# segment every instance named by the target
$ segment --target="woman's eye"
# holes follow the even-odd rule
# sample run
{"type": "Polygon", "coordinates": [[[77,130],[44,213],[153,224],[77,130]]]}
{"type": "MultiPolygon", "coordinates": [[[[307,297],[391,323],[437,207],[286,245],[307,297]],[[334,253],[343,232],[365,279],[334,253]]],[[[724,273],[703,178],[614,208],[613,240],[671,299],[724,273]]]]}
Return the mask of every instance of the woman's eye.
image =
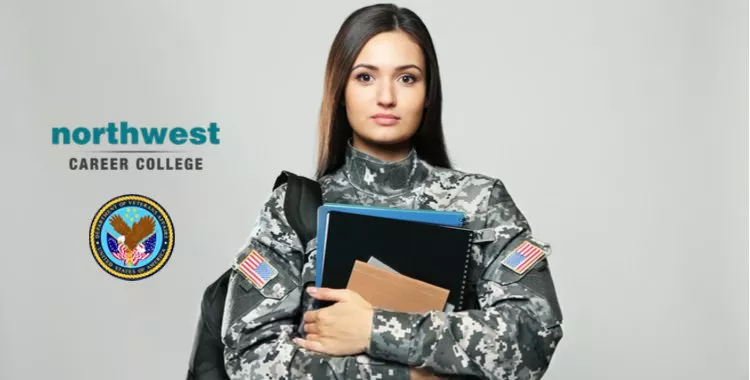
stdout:
{"type": "Polygon", "coordinates": [[[400,78],[400,79],[403,83],[407,84],[411,84],[415,82],[416,80],[416,78],[414,76],[410,75],[405,75],[400,78]]]}
{"type": "Polygon", "coordinates": [[[362,74],[359,74],[355,77],[360,81],[362,81],[369,82],[372,78],[369,74],[365,73],[360,73],[362,74]]]}

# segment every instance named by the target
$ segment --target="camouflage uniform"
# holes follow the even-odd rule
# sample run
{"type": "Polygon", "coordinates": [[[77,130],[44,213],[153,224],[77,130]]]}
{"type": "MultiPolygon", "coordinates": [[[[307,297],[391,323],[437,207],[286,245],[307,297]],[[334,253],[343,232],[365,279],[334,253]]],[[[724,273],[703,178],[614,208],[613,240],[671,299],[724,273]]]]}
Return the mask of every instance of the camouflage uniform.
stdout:
{"type": "MultiPolygon", "coordinates": [[[[473,285],[471,295],[476,304],[468,311],[413,314],[381,310],[375,310],[370,344],[365,353],[353,356],[334,357],[298,348],[291,340],[301,331],[299,324],[302,313],[309,307],[310,298],[303,290],[303,285],[315,281],[316,240],[304,247],[285,218],[283,211],[285,186],[276,189],[263,208],[246,248],[236,257],[237,262],[243,260],[251,248],[257,250],[279,271],[279,275],[259,290],[249,285],[243,275],[232,274],[222,328],[226,369],[232,379],[408,379],[408,367],[424,367],[447,378],[538,379],[542,377],[562,336],[561,317],[546,258],[522,275],[517,274],[499,263],[521,240],[532,239],[529,225],[514,203],[501,181],[480,175],[434,167],[419,159],[414,151],[405,159],[394,163],[387,163],[353,149],[350,144],[343,167],[320,180],[324,202],[359,204],[403,208],[463,211],[467,217],[466,226],[490,237],[474,244],[469,276],[473,285]]],[[[548,245],[535,241],[548,250],[548,245]]]]}

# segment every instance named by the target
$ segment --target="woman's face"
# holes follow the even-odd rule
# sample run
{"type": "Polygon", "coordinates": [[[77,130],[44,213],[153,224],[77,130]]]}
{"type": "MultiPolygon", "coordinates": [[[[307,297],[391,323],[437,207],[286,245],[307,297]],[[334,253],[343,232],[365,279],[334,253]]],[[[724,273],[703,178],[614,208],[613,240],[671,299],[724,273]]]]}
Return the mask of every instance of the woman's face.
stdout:
{"type": "Polygon", "coordinates": [[[369,153],[387,152],[402,153],[411,147],[410,139],[418,129],[424,112],[426,90],[424,58],[420,48],[405,32],[397,31],[380,33],[370,39],[363,47],[355,61],[347,81],[344,94],[347,117],[353,131],[353,143],[355,147],[369,153]]]}

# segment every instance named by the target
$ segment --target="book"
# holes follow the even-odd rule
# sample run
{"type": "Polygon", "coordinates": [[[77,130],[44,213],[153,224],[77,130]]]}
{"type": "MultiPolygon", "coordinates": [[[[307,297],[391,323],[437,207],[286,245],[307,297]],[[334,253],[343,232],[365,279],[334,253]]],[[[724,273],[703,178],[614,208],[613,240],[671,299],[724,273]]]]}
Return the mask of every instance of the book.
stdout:
{"type": "Polygon", "coordinates": [[[449,293],[447,289],[441,288],[368,263],[356,260],[346,288],[353,290],[375,307],[402,312],[425,312],[434,310],[444,311],[449,293]]]}
{"type": "Polygon", "coordinates": [[[402,275],[448,290],[448,302],[452,310],[463,310],[467,286],[467,276],[470,262],[472,231],[462,227],[388,218],[377,216],[347,213],[334,211],[328,213],[322,251],[318,253],[323,263],[322,267],[316,268],[322,280],[319,286],[333,288],[346,288],[349,279],[357,260],[366,261],[374,257],[402,275]]]}
{"type": "Polygon", "coordinates": [[[337,212],[376,216],[387,218],[453,226],[462,226],[465,220],[465,213],[457,211],[419,210],[392,208],[360,205],[332,203],[327,203],[320,206],[317,213],[317,247],[316,268],[318,268],[316,275],[316,287],[322,287],[322,270],[324,266],[324,244],[329,212],[337,212]]]}

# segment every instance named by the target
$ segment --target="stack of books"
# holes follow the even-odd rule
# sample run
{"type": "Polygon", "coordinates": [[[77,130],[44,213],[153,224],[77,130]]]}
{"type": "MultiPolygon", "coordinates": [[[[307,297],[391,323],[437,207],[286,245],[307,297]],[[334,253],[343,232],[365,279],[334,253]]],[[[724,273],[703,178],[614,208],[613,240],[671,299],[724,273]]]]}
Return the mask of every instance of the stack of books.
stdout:
{"type": "MultiPolygon", "coordinates": [[[[459,311],[465,308],[467,292],[467,276],[470,260],[473,231],[463,227],[465,216],[462,212],[401,209],[339,204],[324,204],[318,209],[316,279],[316,287],[345,288],[355,291],[375,307],[405,312],[448,311],[459,311]]],[[[318,307],[326,306],[331,303],[319,302],[318,307]]]]}

